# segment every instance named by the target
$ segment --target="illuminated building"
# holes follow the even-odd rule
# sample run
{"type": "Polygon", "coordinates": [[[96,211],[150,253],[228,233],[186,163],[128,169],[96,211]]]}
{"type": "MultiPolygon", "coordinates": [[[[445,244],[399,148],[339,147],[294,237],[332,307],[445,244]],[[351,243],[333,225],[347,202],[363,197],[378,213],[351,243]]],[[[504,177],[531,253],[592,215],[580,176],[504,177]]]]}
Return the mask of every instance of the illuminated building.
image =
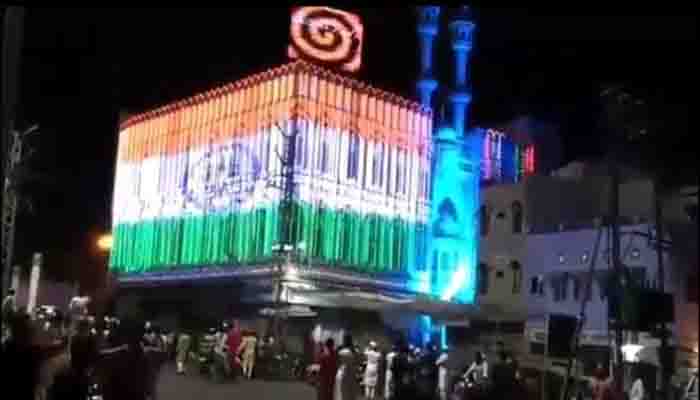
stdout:
{"type": "Polygon", "coordinates": [[[425,253],[428,211],[428,150],[432,122],[430,111],[419,105],[304,62],[298,61],[127,120],[121,127],[114,201],[115,242],[111,262],[113,271],[135,273],[196,269],[205,266],[244,268],[273,262],[273,245],[280,242],[282,161],[277,157],[293,132],[295,144],[294,175],[294,198],[289,243],[303,243],[314,265],[371,273],[411,273],[425,253]]]}
{"type": "MultiPolygon", "coordinates": [[[[439,26],[440,7],[419,7],[420,76],[416,84],[420,104],[378,89],[342,74],[356,72],[361,66],[363,28],[358,16],[325,7],[301,7],[293,10],[288,53],[293,62],[127,119],[121,123],[113,205],[114,242],[109,266],[124,286],[213,279],[255,280],[267,290],[252,290],[255,301],[267,302],[274,298],[269,283],[284,270],[284,303],[343,306],[360,304],[362,295],[378,302],[401,304],[423,297],[440,304],[453,303],[472,305],[477,301],[480,183],[516,181],[535,172],[535,146],[510,140],[512,136],[471,126],[469,116],[471,97],[468,69],[475,25],[466,7],[450,17],[449,31],[454,74],[444,106],[449,114],[434,127],[432,110],[439,84],[434,72],[433,49],[439,26]],[[332,300],[321,291],[345,292],[332,300]],[[277,245],[290,248],[284,256],[275,251],[277,245]]],[[[418,334],[436,333],[430,318],[419,318],[418,334]]]]}

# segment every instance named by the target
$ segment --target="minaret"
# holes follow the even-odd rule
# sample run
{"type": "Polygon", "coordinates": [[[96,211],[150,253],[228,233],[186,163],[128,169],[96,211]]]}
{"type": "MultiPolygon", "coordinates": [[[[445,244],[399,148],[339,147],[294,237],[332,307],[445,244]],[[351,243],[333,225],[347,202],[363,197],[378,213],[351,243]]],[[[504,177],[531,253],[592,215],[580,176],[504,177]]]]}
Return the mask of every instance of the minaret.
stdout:
{"type": "Polygon", "coordinates": [[[451,44],[454,54],[454,66],[455,76],[454,85],[449,97],[453,125],[458,137],[463,137],[466,128],[468,107],[471,101],[471,94],[468,82],[468,74],[467,67],[469,55],[472,48],[475,25],[472,21],[471,12],[468,6],[462,6],[459,10],[453,17],[449,25],[451,40],[451,44]]]}
{"type": "Polygon", "coordinates": [[[417,8],[418,17],[417,32],[419,37],[420,57],[420,74],[419,79],[416,84],[417,92],[420,98],[421,104],[426,107],[431,107],[431,98],[438,85],[434,75],[433,64],[433,44],[438,32],[440,10],[440,6],[422,6],[417,8]]]}

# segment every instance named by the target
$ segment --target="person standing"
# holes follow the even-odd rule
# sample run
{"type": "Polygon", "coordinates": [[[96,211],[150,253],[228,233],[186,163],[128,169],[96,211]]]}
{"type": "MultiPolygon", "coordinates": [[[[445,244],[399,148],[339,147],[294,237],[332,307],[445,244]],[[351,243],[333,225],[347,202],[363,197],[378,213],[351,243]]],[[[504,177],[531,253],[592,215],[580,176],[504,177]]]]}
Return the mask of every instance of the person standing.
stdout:
{"type": "Polygon", "coordinates": [[[394,389],[393,364],[394,360],[398,354],[398,345],[395,345],[392,349],[386,356],[386,366],[384,386],[384,396],[386,400],[391,400],[394,396],[394,389]]]}
{"type": "Polygon", "coordinates": [[[645,390],[641,374],[638,373],[636,378],[633,383],[629,391],[628,395],[630,400],[643,400],[645,395],[645,390]]]}
{"type": "Polygon", "coordinates": [[[334,387],[338,366],[338,361],[335,349],[335,344],[333,339],[329,337],[324,344],[319,359],[320,368],[319,371],[319,384],[317,394],[317,400],[333,400],[334,387]]]}
{"type": "Polygon", "coordinates": [[[488,363],[485,356],[482,352],[479,351],[475,353],[475,357],[473,362],[468,369],[464,375],[468,382],[470,379],[476,383],[482,382],[488,379],[489,373],[488,363]]]}
{"type": "Polygon", "coordinates": [[[409,348],[404,344],[399,344],[399,351],[393,360],[392,371],[392,378],[394,382],[393,395],[395,400],[409,399],[413,398],[414,392],[414,365],[412,361],[409,348]]]}
{"type": "Polygon", "coordinates": [[[351,334],[346,334],[343,341],[343,345],[338,352],[338,357],[339,367],[335,377],[334,400],[355,400],[358,394],[358,390],[355,375],[357,361],[351,334]]]}
{"type": "Polygon", "coordinates": [[[232,326],[227,335],[227,347],[229,352],[229,356],[230,366],[234,374],[238,374],[239,369],[241,365],[240,360],[238,356],[238,350],[241,344],[242,338],[242,334],[238,320],[233,320],[232,326]]]}
{"type": "Polygon", "coordinates": [[[608,379],[608,375],[600,362],[595,369],[591,385],[592,395],[592,400],[608,400],[610,396],[610,383],[608,379]]]}
{"type": "Polygon", "coordinates": [[[252,375],[255,362],[255,351],[257,347],[257,338],[253,332],[246,332],[242,339],[241,343],[238,349],[242,362],[243,376],[248,379],[252,379],[252,375]]]}
{"type": "Polygon", "coordinates": [[[178,337],[176,347],[176,354],[177,374],[185,374],[186,371],[185,366],[188,356],[191,344],[191,337],[187,332],[182,332],[178,337]]]}
{"type": "Polygon", "coordinates": [[[378,381],[379,369],[379,365],[381,358],[381,354],[377,349],[377,345],[374,341],[370,341],[368,349],[365,354],[367,358],[367,363],[364,374],[365,396],[368,399],[373,400],[376,395],[376,388],[378,381]]]}
{"type": "Polygon", "coordinates": [[[438,396],[440,400],[447,400],[449,391],[449,378],[447,362],[448,362],[448,354],[446,350],[443,350],[436,362],[436,365],[438,369],[438,383],[437,388],[438,392],[438,396]]]}

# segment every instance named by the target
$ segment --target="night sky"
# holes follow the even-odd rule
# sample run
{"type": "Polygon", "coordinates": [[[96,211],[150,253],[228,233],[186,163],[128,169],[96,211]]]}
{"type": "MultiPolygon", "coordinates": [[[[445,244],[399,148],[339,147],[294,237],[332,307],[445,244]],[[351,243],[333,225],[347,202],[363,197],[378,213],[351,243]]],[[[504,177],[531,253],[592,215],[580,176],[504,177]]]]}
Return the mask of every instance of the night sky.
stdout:
{"type": "MultiPolygon", "coordinates": [[[[139,112],[285,62],[290,9],[166,9],[29,9],[26,16],[19,121],[41,124],[41,136],[31,142],[38,152],[32,164],[51,175],[52,186],[33,189],[35,214],[21,214],[18,229],[18,261],[28,264],[31,251],[45,251],[50,276],[65,277],[78,268],[96,268],[103,262],[93,249],[96,235],[109,230],[118,115],[119,111],[139,112]]],[[[622,83],[649,101],[655,121],[664,128],[663,137],[657,144],[660,158],[681,177],[696,177],[694,145],[688,145],[690,92],[694,88],[696,63],[691,49],[695,47],[695,17],[596,17],[607,10],[510,9],[476,9],[477,34],[471,72],[474,94],[472,124],[483,126],[497,125],[526,112],[558,125],[565,145],[565,161],[602,155],[601,135],[596,127],[599,109],[597,95],[600,85],[609,82],[622,83]],[[574,12],[592,15],[573,17],[574,12]]],[[[365,25],[364,65],[359,77],[381,88],[411,96],[418,65],[414,16],[409,8],[386,8],[359,11],[365,25]]],[[[443,29],[437,57],[443,83],[451,80],[451,62],[446,33],[443,29]]]]}

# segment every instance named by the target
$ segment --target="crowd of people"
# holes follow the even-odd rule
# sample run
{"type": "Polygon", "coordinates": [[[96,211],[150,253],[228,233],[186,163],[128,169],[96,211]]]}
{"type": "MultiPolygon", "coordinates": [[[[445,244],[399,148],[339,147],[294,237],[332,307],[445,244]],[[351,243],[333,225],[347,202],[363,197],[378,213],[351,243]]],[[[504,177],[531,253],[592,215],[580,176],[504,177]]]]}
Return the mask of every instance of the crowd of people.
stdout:
{"type": "Polygon", "coordinates": [[[158,371],[165,359],[167,339],[149,324],[133,319],[121,321],[111,317],[105,317],[98,321],[88,314],[84,304],[69,306],[67,315],[63,316],[51,307],[37,307],[31,315],[17,310],[11,302],[3,301],[3,328],[2,355],[4,364],[13,366],[6,373],[6,391],[14,394],[13,399],[50,400],[86,400],[156,399],[155,387],[158,371]]]}
{"type": "Polygon", "coordinates": [[[380,398],[402,400],[438,400],[477,398],[479,392],[486,398],[502,399],[517,396],[518,380],[517,365],[507,353],[501,352],[501,358],[493,367],[491,376],[484,353],[478,352],[473,362],[457,374],[453,374],[449,364],[449,354],[447,350],[439,350],[436,346],[428,345],[423,348],[413,346],[400,341],[385,353],[381,351],[376,343],[371,341],[363,353],[354,344],[350,335],[346,335],[341,345],[336,348],[333,339],[326,339],[318,361],[319,378],[317,391],[319,400],[354,400],[361,394],[368,400],[380,398]]]}
{"type": "MultiPolygon", "coordinates": [[[[107,316],[98,321],[88,314],[85,300],[72,301],[65,317],[52,307],[38,307],[32,316],[18,311],[10,296],[3,301],[2,357],[5,365],[11,365],[5,376],[9,391],[17,399],[47,400],[62,399],[118,400],[129,399],[157,400],[156,384],[160,368],[169,359],[175,361],[178,375],[188,373],[187,365],[197,364],[201,371],[220,371],[224,377],[250,379],[262,377],[269,373],[272,360],[282,360],[285,353],[282,342],[277,343],[273,336],[259,337],[254,330],[242,329],[238,321],[224,322],[201,335],[190,329],[178,333],[166,332],[150,322],[129,318],[122,320],[107,316]]],[[[362,352],[350,335],[346,334],[338,347],[332,338],[325,341],[308,371],[315,370],[318,400],[356,400],[362,397],[367,400],[456,400],[529,398],[524,390],[517,361],[498,342],[495,361],[490,363],[484,351],[477,351],[470,362],[461,369],[455,369],[448,351],[429,344],[421,349],[401,340],[390,348],[381,349],[376,342],[370,341],[362,352]]],[[[635,376],[626,394],[614,392],[615,384],[600,364],[594,374],[590,387],[593,400],[644,400],[648,394],[642,376],[635,376]]],[[[685,391],[697,395],[697,375],[685,391]]]]}

